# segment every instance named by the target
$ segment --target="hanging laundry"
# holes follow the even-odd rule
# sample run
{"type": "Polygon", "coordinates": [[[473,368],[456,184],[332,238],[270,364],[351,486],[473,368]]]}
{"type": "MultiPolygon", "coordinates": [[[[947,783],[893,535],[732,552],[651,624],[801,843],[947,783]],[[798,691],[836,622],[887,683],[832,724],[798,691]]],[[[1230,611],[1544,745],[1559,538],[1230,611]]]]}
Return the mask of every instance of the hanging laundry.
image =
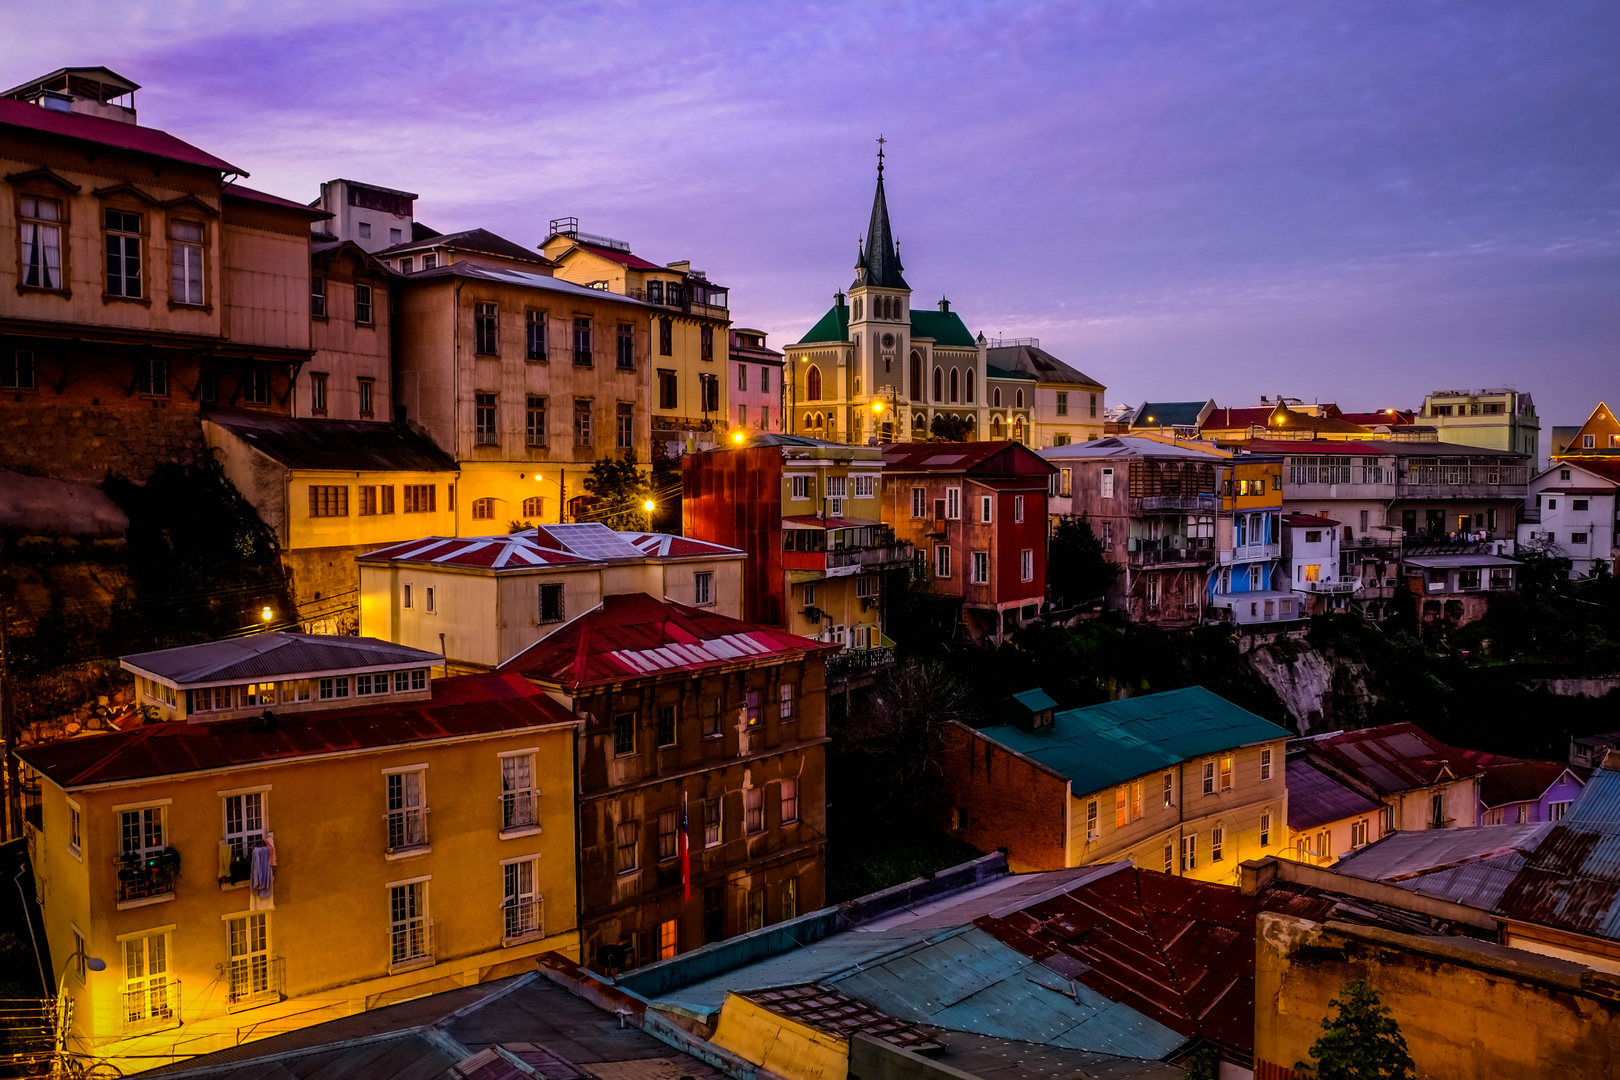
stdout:
{"type": "Polygon", "coordinates": [[[233,857],[233,850],[231,844],[227,841],[223,841],[219,844],[218,861],[218,877],[222,880],[227,880],[231,878],[231,865],[233,857]]]}
{"type": "Polygon", "coordinates": [[[250,887],[255,896],[261,899],[268,899],[272,893],[273,875],[270,849],[261,845],[253,850],[251,860],[252,865],[250,887]]]}
{"type": "Polygon", "coordinates": [[[273,831],[266,831],[263,835],[263,845],[269,852],[269,860],[272,867],[277,866],[277,858],[273,831]]]}

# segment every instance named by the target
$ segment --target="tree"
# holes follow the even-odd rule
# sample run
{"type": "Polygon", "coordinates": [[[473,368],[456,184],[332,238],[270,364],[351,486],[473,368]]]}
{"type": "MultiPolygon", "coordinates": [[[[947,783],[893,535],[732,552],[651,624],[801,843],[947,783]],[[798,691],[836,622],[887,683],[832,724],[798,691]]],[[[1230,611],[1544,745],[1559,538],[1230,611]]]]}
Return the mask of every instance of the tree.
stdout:
{"type": "Polygon", "coordinates": [[[881,676],[864,709],[854,711],[846,719],[840,749],[872,759],[868,762],[875,806],[896,805],[902,810],[912,810],[928,806],[944,776],[942,729],[955,719],[972,725],[976,715],[967,686],[954,675],[944,661],[924,660],[896,665],[881,676]]]}
{"type": "Polygon", "coordinates": [[[1337,1015],[1325,1017],[1321,1023],[1324,1033],[1308,1052],[1315,1063],[1297,1062],[1294,1069],[1324,1080],[1415,1080],[1415,1065],[1398,1024],[1391,1017],[1391,1010],[1381,1004],[1380,997],[1366,980],[1356,979],[1344,983],[1339,996],[1330,1001],[1330,1008],[1337,1009],[1337,1015]]]}
{"type": "Polygon", "coordinates": [[[605,457],[595,462],[583,483],[590,497],[582,512],[575,515],[575,520],[600,522],[618,530],[648,531],[649,517],[644,505],[652,493],[648,477],[640,467],[632,449],[620,457],[605,457]]]}
{"type": "Polygon", "coordinates": [[[931,422],[929,430],[932,437],[942,441],[954,442],[967,441],[973,429],[973,422],[969,417],[942,413],[935,416],[931,422]]]}
{"type": "Polygon", "coordinates": [[[1123,572],[1123,567],[1107,559],[1105,550],[1094,534],[1088,520],[1083,517],[1063,519],[1053,532],[1048,545],[1048,575],[1053,600],[1069,605],[1082,603],[1103,596],[1123,572]]]}

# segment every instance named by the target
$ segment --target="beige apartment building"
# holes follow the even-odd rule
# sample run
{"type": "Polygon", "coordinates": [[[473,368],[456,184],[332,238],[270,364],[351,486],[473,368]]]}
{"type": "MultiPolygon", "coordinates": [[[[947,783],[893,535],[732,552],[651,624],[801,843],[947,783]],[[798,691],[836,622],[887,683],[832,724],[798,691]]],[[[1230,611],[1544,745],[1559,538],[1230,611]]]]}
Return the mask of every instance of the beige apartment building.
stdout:
{"type": "Polygon", "coordinates": [[[1496,388],[1431,392],[1425,396],[1420,421],[1436,428],[1440,442],[1494,449],[1527,456],[1532,464],[1539,462],[1539,421],[1531,394],[1500,386],[1496,388]]]}

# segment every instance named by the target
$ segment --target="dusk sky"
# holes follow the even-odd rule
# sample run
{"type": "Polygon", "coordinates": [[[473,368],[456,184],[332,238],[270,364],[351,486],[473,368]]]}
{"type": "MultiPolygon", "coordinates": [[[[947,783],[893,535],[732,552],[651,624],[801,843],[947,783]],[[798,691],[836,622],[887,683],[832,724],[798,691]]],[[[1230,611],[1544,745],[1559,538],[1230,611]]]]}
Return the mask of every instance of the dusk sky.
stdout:
{"type": "Polygon", "coordinates": [[[991,336],[1027,336],[1109,386],[1108,402],[1215,397],[1220,405],[1255,405],[1262,393],[1335,401],[1348,410],[1418,405],[1428,389],[1512,385],[1534,393],[1546,429],[1581,421],[1598,399],[1620,400],[1620,3],[1608,2],[1042,3],[188,3],[8,5],[0,50],[7,86],[64,65],[105,64],[139,83],[140,118],[244,167],[252,186],[308,201],[323,180],[341,176],[418,192],[417,219],[443,232],[481,225],[531,247],[544,239],[548,218],[569,215],[660,263],[685,258],[730,289],[734,322],[766,330],[778,349],[798,338],[848,283],[871,203],[877,135],[888,138],[888,200],[917,307],[948,296],[971,328],[991,336]]]}

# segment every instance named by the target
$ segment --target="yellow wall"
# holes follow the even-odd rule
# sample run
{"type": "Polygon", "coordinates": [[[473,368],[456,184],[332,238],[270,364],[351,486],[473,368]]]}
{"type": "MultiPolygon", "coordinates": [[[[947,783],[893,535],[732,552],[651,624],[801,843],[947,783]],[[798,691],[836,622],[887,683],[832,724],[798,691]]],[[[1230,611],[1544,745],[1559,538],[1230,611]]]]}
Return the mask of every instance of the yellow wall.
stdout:
{"type": "Polygon", "coordinates": [[[44,831],[32,833],[52,957],[73,955],[72,926],[84,931],[88,955],[107,961],[107,970],[66,982],[77,1005],[72,1050],[117,1060],[126,1071],[160,1065],[166,1057],[197,1054],[425,993],[528,970],[533,956],[555,948],[577,958],[572,727],[568,725],[455,742],[434,743],[71,793],[44,781],[44,831]],[[165,800],[167,841],[181,853],[182,871],[173,898],[118,910],[115,858],[120,849],[118,807],[165,800]],[[180,980],[181,1024],[129,1037],[121,1024],[122,936],[167,928],[171,977],[180,980]],[[224,813],[222,791],[264,789],[266,827],[274,832],[278,861],[273,896],[257,902],[246,885],[220,886],[216,876],[224,813]],[[256,907],[270,912],[270,951],[283,965],[285,1000],[234,1011],[227,1006],[222,970],[228,954],[223,916],[256,907]],[[384,769],[425,763],[430,849],[403,859],[386,856],[384,769]],[[427,876],[436,963],[389,974],[389,883],[427,876]],[[543,935],[503,947],[503,860],[538,855],[537,886],[543,898],[543,935]],[[534,747],[541,829],[501,838],[500,752],[534,747]],[[82,851],[76,856],[67,846],[69,797],[82,807],[82,851]]]}
{"type": "Polygon", "coordinates": [[[1223,497],[1223,510],[1248,511],[1282,507],[1282,494],[1280,480],[1282,469],[1282,462],[1257,462],[1234,458],[1230,467],[1229,481],[1230,487],[1223,497]],[[1257,495],[1240,495],[1240,481],[1261,481],[1263,491],[1257,495]]]}
{"type": "Polygon", "coordinates": [[[787,1018],[733,993],[727,993],[712,1042],[784,1080],[844,1080],[848,1075],[848,1042],[787,1018]]]}

